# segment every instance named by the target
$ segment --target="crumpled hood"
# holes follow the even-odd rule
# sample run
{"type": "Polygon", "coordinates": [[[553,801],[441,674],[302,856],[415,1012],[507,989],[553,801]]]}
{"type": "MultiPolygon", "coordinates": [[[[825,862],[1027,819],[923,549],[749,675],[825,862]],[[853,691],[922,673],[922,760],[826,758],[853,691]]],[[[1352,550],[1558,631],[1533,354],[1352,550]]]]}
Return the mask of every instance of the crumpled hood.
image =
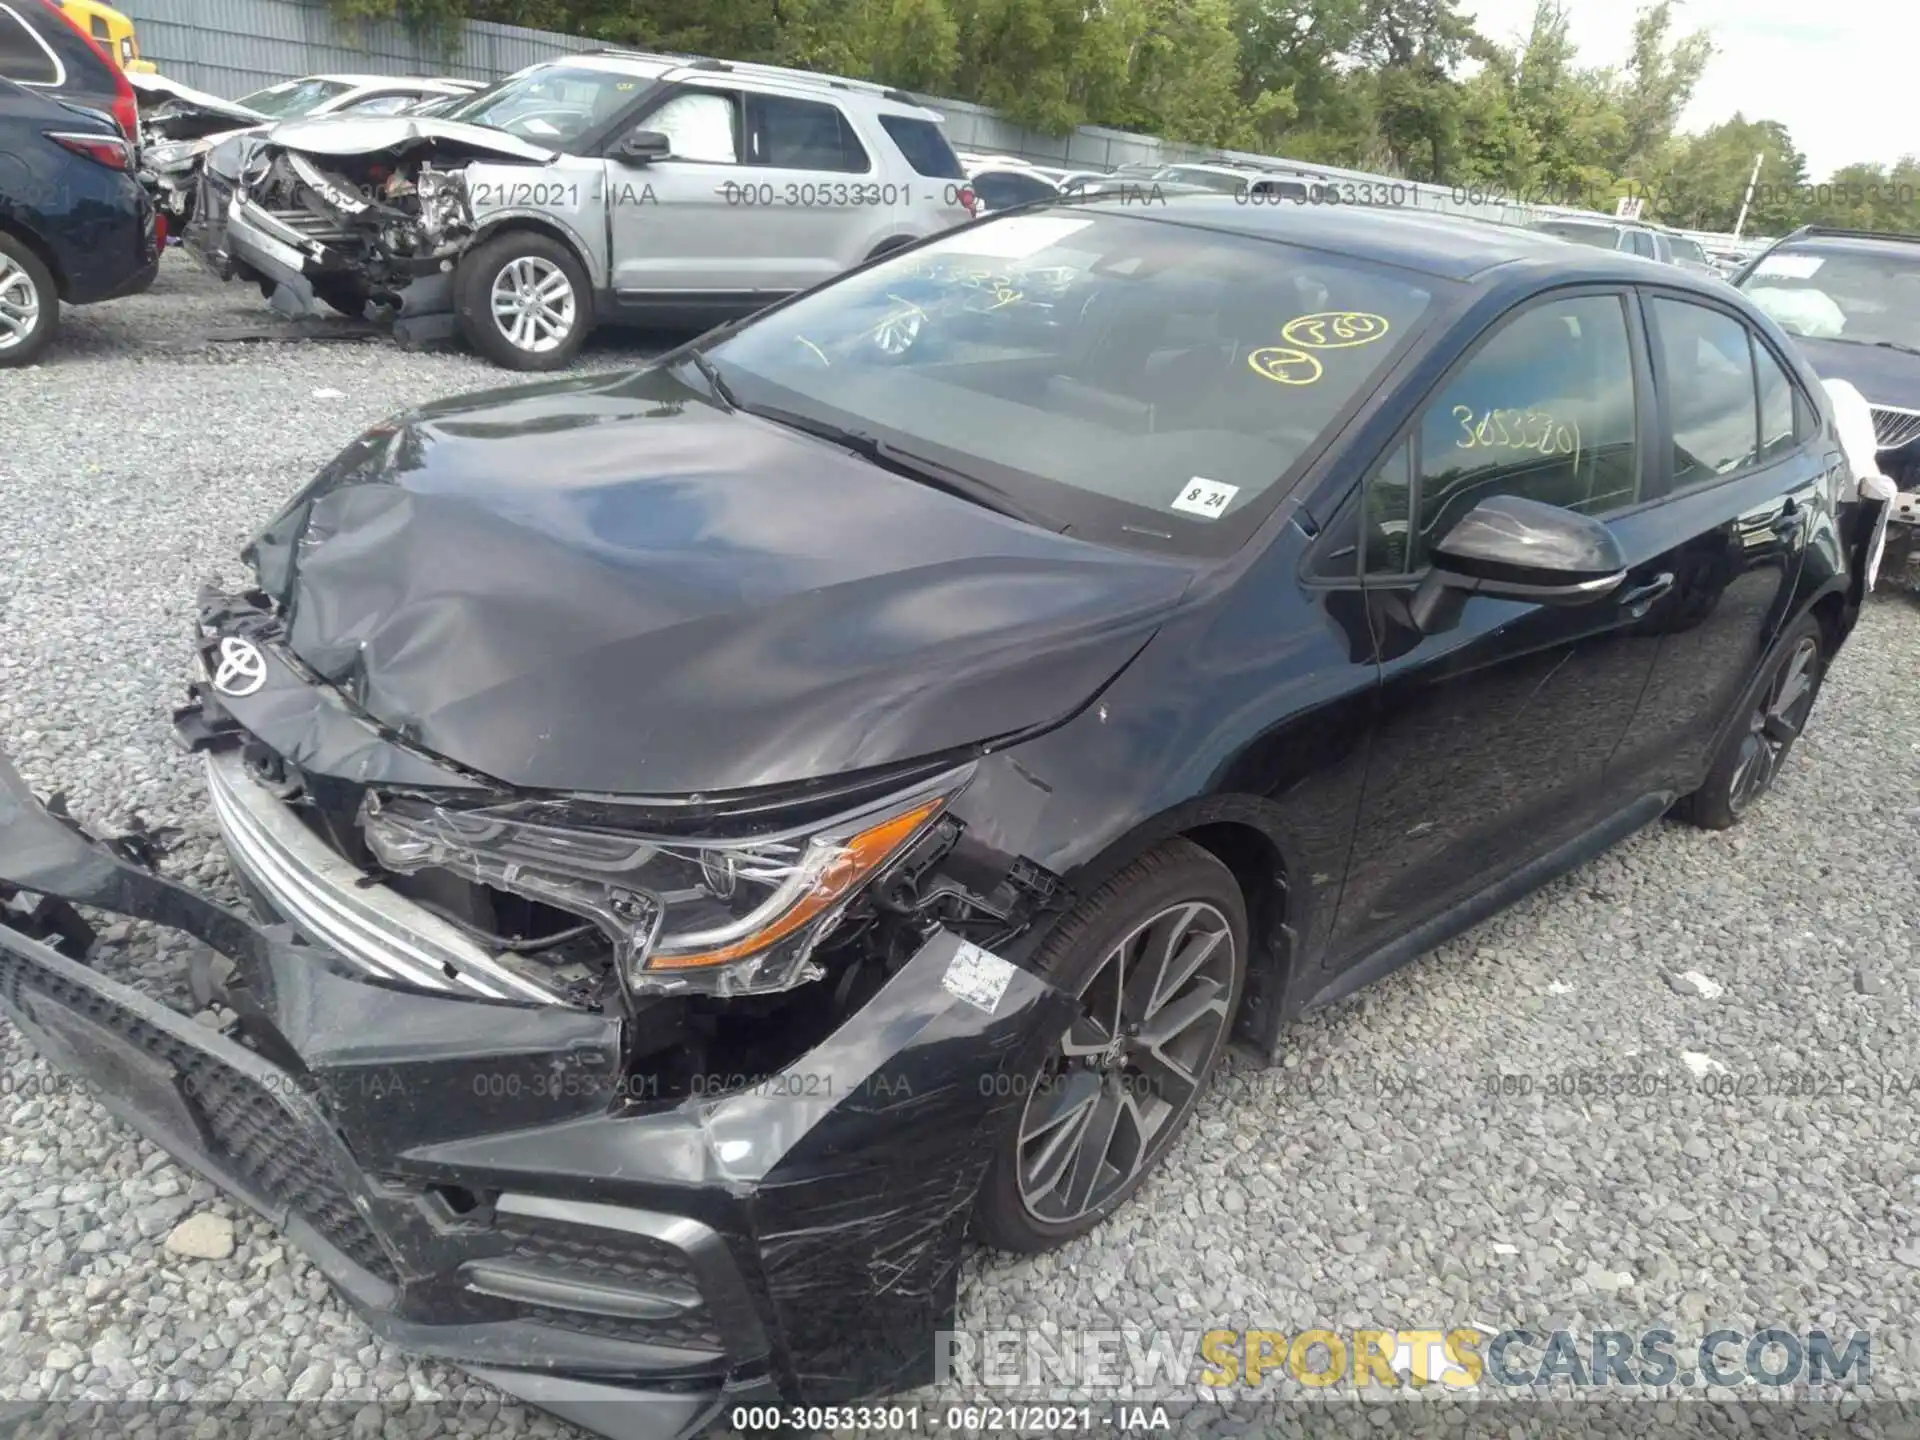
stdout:
{"type": "Polygon", "coordinates": [[[1920,357],[1882,346],[1790,335],[1820,378],[1845,380],[1853,384],[1872,404],[1904,409],[1920,409],[1920,357]]]}
{"type": "Polygon", "coordinates": [[[266,135],[270,143],[311,155],[348,156],[431,148],[467,158],[483,157],[505,161],[537,164],[552,161],[556,153],[500,130],[428,116],[356,116],[351,114],[294,119],[277,123],[266,135]]]}
{"type": "Polygon", "coordinates": [[[269,117],[244,105],[184,85],[156,74],[126,72],[126,80],[137,93],[136,102],[144,123],[154,120],[166,119],[183,121],[203,117],[248,124],[267,122],[269,117]]]}
{"type": "Polygon", "coordinates": [[[286,607],[290,649],[370,717],[416,745],[515,787],[657,796],[753,789],[903,762],[1049,724],[1076,712],[1137,653],[1192,579],[1187,566],[1112,550],[1030,527],[768,422],[720,409],[664,369],[583,377],[440,403],[370,432],[336,459],[249,548],[263,588],[286,607]]]}

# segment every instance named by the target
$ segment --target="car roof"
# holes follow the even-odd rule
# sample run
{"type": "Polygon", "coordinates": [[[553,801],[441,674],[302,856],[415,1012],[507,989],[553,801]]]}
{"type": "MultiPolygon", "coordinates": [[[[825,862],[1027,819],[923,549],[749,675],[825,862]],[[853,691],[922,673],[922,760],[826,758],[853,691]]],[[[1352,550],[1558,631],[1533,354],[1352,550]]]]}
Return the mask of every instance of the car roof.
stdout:
{"type": "Polygon", "coordinates": [[[1653,228],[1642,223],[1598,214],[1587,215],[1583,214],[1549,213],[1528,222],[1529,228],[1537,228],[1549,225],[1569,225],[1616,230],[1653,228]]]}
{"type": "Polygon", "coordinates": [[[717,59],[712,57],[610,47],[556,57],[523,68],[522,74],[550,66],[577,66],[602,69],[677,83],[688,80],[717,81],[715,77],[727,77],[757,87],[782,88],[800,92],[831,91],[845,98],[860,97],[877,113],[944,123],[944,116],[904,91],[871,81],[777,65],[717,59]]]}
{"type": "Polygon", "coordinates": [[[1118,199],[1081,201],[1073,208],[1085,212],[1105,209],[1330,251],[1455,281],[1469,281],[1500,266],[1532,262],[1546,268],[1574,269],[1597,280],[1616,280],[1626,283],[1656,279],[1666,284],[1685,272],[1643,257],[1579,246],[1527,228],[1428,210],[1337,204],[1269,206],[1242,204],[1235,196],[1182,196],[1149,205],[1118,199]]]}
{"type": "Polygon", "coordinates": [[[1802,234],[1789,234],[1770,248],[1777,250],[1820,251],[1829,253],[1896,254],[1920,260],[1920,235],[1906,236],[1876,233],[1851,233],[1815,230],[1802,234]]]}
{"type": "Polygon", "coordinates": [[[347,85],[353,88],[405,87],[423,87],[455,93],[473,82],[464,82],[438,77],[379,75],[330,73],[305,76],[288,84],[317,80],[347,85]]]}

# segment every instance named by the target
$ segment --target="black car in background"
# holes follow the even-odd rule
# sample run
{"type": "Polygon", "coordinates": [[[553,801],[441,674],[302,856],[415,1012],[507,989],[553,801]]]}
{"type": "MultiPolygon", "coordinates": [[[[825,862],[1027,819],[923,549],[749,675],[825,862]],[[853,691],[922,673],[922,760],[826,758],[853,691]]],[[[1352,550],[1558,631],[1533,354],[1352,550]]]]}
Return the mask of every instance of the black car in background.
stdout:
{"type": "Polygon", "coordinates": [[[1920,538],[1920,236],[1808,227],[1790,233],[1753,259],[1735,278],[1736,285],[1793,337],[1821,377],[1848,381],[1858,389],[1872,408],[1879,468],[1899,489],[1888,527],[1885,566],[1896,576],[1911,563],[1920,538]]]}
{"type": "Polygon", "coordinates": [[[953,1308],[963,1234],[1033,1252],[1087,1231],[1131,1196],[1190,1120],[1230,1036],[1271,1055],[1291,1018],[1349,993],[1664,814],[1729,827],[1769,789],[1858,613],[1863,514],[1818,381],[1783,333],[1730,287],[1647,261],[1412,211],[1254,205],[1209,196],[1064,205],[987,219],[881,259],[626,374],[585,376],[436,403],[374,428],[323,469],[252,542],[253,587],[202,595],[193,691],[175,726],[204,761],[213,813],[260,915],[248,921],[48,812],[0,765],[0,880],[15,887],[0,935],[0,1005],[55,1064],[86,1074],[132,1124],[278,1221],[380,1331],[590,1424],[609,1398],[625,1434],[687,1435],[739,1403],[841,1401],[922,1382],[953,1308]],[[74,901],[183,927],[220,953],[187,975],[199,1021],[89,967],[74,901]]]}
{"type": "Polygon", "coordinates": [[[59,304],[84,305],[135,293],[152,284],[159,262],[152,203],[136,178],[134,148],[110,119],[89,108],[0,79],[0,367],[30,364],[51,340],[59,324],[59,304]]]}
{"type": "Polygon", "coordinates": [[[0,77],[40,94],[94,110],[111,120],[128,142],[138,143],[138,107],[135,93],[124,72],[92,37],[71,20],[52,0],[0,0],[0,77]]]}

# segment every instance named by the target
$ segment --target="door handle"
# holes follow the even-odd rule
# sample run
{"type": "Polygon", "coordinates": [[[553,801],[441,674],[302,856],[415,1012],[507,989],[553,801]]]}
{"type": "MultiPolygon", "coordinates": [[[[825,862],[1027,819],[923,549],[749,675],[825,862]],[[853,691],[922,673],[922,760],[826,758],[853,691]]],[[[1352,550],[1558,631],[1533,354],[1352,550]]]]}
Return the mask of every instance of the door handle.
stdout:
{"type": "Polygon", "coordinates": [[[1642,618],[1655,602],[1668,593],[1674,587],[1675,575],[1669,572],[1662,572],[1649,582],[1626,592],[1620,598],[1620,603],[1632,619],[1642,618]]]}

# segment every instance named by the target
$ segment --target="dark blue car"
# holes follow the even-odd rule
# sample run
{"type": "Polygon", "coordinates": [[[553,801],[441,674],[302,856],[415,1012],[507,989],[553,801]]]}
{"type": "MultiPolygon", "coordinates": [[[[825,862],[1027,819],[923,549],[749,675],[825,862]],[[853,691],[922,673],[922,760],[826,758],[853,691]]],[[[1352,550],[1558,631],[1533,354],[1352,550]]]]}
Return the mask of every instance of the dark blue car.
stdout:
{"type": "Polygon", "coordinates": [[[151,201],[135,177],[135,152],[113,119],[89,107],[39,94],[0,78],[0,367],[30,364],[51,340],[59,321],[59,303],[88,304],[138,292],[152,283],[159,259],[151,201]]]}
{"type": "Polygon", "coordinates": [[[1884,569],[1897,576],[1909,565],[1920,535],[1920,236],[1808,227],[1792,232],[1753,260],[1734,282],[1795,339],[1821,378],[1851,382],[1872,406],[1878,467],[1901,491],[1891,510],[1884,569]]]}

